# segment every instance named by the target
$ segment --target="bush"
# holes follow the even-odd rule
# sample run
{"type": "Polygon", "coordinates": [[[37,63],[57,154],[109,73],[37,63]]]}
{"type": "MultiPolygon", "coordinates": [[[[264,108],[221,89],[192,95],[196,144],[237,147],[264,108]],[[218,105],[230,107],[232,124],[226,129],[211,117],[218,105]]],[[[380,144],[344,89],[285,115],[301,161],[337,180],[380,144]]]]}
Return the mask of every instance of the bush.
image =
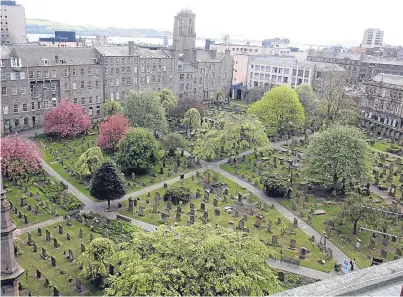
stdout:
{"type": "Polygon", "coordinates": [[[264,173],[262,176],[262,182],[264,186],[264,191],[267,196],[276,197],[284,197],[287,192],[288,188],[288,178],[283,175],[276,173],[264,173]]]}
{"type": "Polygon", "coordinates": [[[129,122],[128,118],[121,113],[119,113],[109,117],[108,119],[101,124],[99,130],[99,134],[97,144],[102,150],[107,151],[112,151],[116,149],[118,143],[123,137],[129,126],[129,122]]]}
{"type": "Polygon", "coordinates": [[[187,203],[190,199],[190,190],[186,187],[183,185],[175,185],[170,188],[168,188],[163,197],[164,201],[169,201],[167,200],[171,199],[172,203],[176,205],[179,204],[179,201],[182,201],[182,203],[187,203]]]}

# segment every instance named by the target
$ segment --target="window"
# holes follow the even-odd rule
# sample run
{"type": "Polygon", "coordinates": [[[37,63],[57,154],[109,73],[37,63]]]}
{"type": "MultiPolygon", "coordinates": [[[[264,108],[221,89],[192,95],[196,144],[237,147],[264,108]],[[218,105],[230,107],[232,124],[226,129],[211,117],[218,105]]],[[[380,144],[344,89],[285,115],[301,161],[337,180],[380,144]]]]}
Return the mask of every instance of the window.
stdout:
{"type": "Polygon", "coordinates": [[[80,84],[81,89],[84,89],[85,87],[85,81],[81,81],[80,84]]]}
{"type": "Polygon", "coordinates": [[[92,74],[92,70],[90,67],[88,70],[88,76],[91,76],[92,74]]]}
{"type": "Polygon", "coordinates": [[[13,107],[13,111],[14,113],[18,113],[19,111],[18,104],[14,104],[13,107]]]}
{"type": "Polygon", "coordinates": [[[137,73],[137,66],[135,66],[134,69],[134,73],[137,73]]]}
{"type": "Polygon", "coordinates": [[[56,85],[57,84],[53,83],[51,85],[51,90],[52,92],[56,92],[56,85]]]}
{"type": "Polygon", "coordinates": [[[18,94],[17,90],[17,86],[12,86],[11,90],[13,91],[11,91],[12,95],[17,95],[18,94]]]}
{"type": "Polygon", "coordinates": [[[81,97],[81,104],[84,105],[85,105],[85,97],[81,97]]]}
{"type": "Polygon", "coordinates": [[[116,92],[116,100],[120,100],[120,93],[118,92],[116,92]]]}
{"type": "MultiPolygon", "coordinates": [[[[136,86],[137,83],[137,76],[136,78],[135,76],[133,81],[136,86]]],[[[131,80],[128,80],[128,84],[130,81],[131,80]]]]}
{"type": "Polygon", "coordinates": [[[57,99],[56,98],[52,98],[52,105],[53,107],[57,107],[57,99]]]}
{"type": "Polygon", "coordinates": [[[49,64],[47,59],[42,59],[42,61],[44,65],[48,65],[49,64]]]}
{"type": "Polygon", "coordinates": [[[130,67],[126,67],[126,73],[129,74],[131,73],[131,71],[130,67]]]}
{"type": "Polygon", "coordinates": [[[114,68],[110,68],[110,74],[114,74],[114,68]]]}
{"type": "Polygon", "coordinates": [[[16,80],[16,76],[17,76],[15,72],[11,72],[10,74],[10,78],[12,81],[16,80]]]}
{"type": "Polygon", "coordinates": [[[3,105],[3,114],[6,114],[4,115],[9,114],[9,110],[8,105],[3,105]]]}
{"type": "Polygon", "coordinates": [[[255,71],[260,71],[260,67],[261,69],[260,65],[255,65],[255,71]]]}
{"type": "Polygon", "coordinates": [[[21,59],[19,58],[11,58],[11,67],[21,67],[21,59]]]}
{"type": "Polygon", "coordinates": [[[120,70],[117,66],[116,70],[116,74],[119,74],[120,72],[120,70]]]}
{"type": "Polygon", "coordinates": [[[69,83],[67,82],[64,83],[64,88],[65,90],[69,90],[69,83]]]}
{"type": "Polygon", "coordinates": [[[100,97],[99,95],[96,95],[96,103],[100,103],[101,102],[100,97]]]}
{"type": "Polygon", "coordinates": [[[89,107],[88,113],[91,117],[93,114],[93,108],[91,107],[89,107]]]}
{"type": "Polygon", "coordinates": [[[77,85],[76,82],[73,82],[72,89],[75,90],[77,89],[77,85]]]}
{"type": "Polygon", "coordinates": [[[147,84],[149,84],[150,80],[150,78],[151,77],[147,76],[146,81],[147,84]]]}
{"type": "Polygon", "coordinates": [[[24,126],[28,126],[28,118],[26,117],[25,116],[23,120],[24,126]]]}
{"type": "Polygon", "coordinates": [[[92,104],[93,102],[93,97],[91,96],[89,96],[88,100],[88,104],[92,104]]]}
{"type": "Polygon", "coordinates": [[[33,79],[34,77],[34,72],[33,71],[29,71],[29,79],[33,79]]]}
{"type": "Polygon", "coordinates": [[[56,70],[52,70],[52,78],[56,78],[58,76],[56,74],[56,70]]]}
{"type": "Polygon", "coordinates": [[[99,115],[100,113],[100,106],[97,106],[96,109],[96,114],[99,115]]]}
{"type": "Polygon", "coordinates": [[[69,73],[68,69],[64,69],[64,77],[68,77],[69,73]]]}
{"type": "Polygon", "coordinates": [[[80,76],[84,76],[85,70],[84,72],[84,68],[80,68],[80,76]]]}
{"type": "Polygon", "coordinates": [[[112,79],[110,81],[110,86],[113,87],[115,86],[115,81],[116,80],[112,79]]]}
{"type": "Polygon", "coordinates": [[[141,66],[141,68],[140,72],[144,73],[145,71],[145,67],[143,66],[141,66]]]}
{"type": "Polygon", "coordinates": [[[45,78],[49,78],[49,72],[50,71],[46,70],[44,76],[45,78]]]}
{"type": "Polygon", "coordinates": [[[97,67],[95,70],[95,75],[98,76],[99,76],[99,70],[97,67]]]}
{"type": "Polygon", "coordinates": [[[30,93],[33,93],[34,91],[34,85],[32,84],[30,84],[30,93]]]}
{"type": "Polygon", "coordinates": [[[45,86],[42,87],[42,92],[47,92],[48,90],[49,89],[45,86]]]}
{"type": "Polygon", "coordinates": [[[108,81],[106,78],[104,81],[104,86],[107,87],[108,87],[108,81]]]}
{"type": "Polygon", "coordinates": [[[78,98],[74,98],[73,101],[74,104],[77,104],[78,102],[78,98]]]}
{"type": "Polygon", "coordinates": [[[40,110],[41,108],[41,102],[37,102],[37,109],[40,110]]]}
{"type": "Polygon", "coordinates": [[[15,119],[14,121],[14,125],[15,127],[19,127],[19,119],[15,119]]]}
{"type": "Polygon", "coordinates": [[[1,72],[1,81],[6,81],[6,73],[5,72],[1,72]]]}
{"type": "Polygon", "coordinates": [[[116,63],[120,63],[120,58],[116,58],[116,63]]]}
{"type": "Polygon", "coordinates": [[[20,93],[22,94],[26,94],[27,93],[26,88],[27,87],[24,86],[20,87],[20,93]]]}
{"type": "Polygon", "coordinates": [[[22,110],[25,112],[29,111],[28,110],[28,107],[27,103],[24,103],[22,106],[22,110]]]}
{"type": "Polygon", "coordinates": [[[36,77],[40,79],[41,77],[42,79],[42,72],[41,71],[37,71],[37,73],[36,77]]]}
{"type": "Polygon", "coordinates": [[[20,72],[20,80],[25,80],[26,78],[26,73],[24,72],[20,72]]]}
{"type": "Polygon", "coordinates": [[[77,76],[77,72],[75,68],[73,70],[73,74],[72,72],[73,76],[77,76]]]}
{"type": "Polygon", "coordinates": [[[181,81],[184,80],[184,74],[180,74],[180,79],[181,81]]]}
{"type": "Polygon", "coordinates": [[[140,83],[143,84],[144,84],[144,77],[143,75],[140,79],[140,83]]]}
{"type": "Polygon", "coordinates": [[[100,86],[100,82],[98,81],[96,81],[96,88],[99,88],[100,86]]]}
{"type": "Polygon", "coordinates": [[[105,73],[107,76],[108,72],[108,68],[105,68],[105,73]]]}
{"type": "Polygon", "coordinates": [[[126,67],[121,67],[121,73],[124,74],[125,72],[126,67]]]}
{"type": "Polygon", "coordinates": [[[31,103],[31,110],[34,111],[35,111],[35,103],[33,100],[31,103]]]}
{"type": "Polygon", "coordinates": [[[88,81],[88,88],[91,89],[92,89],[92,81],[88,81]]]}
{"type": "Polygon", "coordinates": [[[112,93],[114,92],[110,93],[110,99],[113,100],[114,100],[114,93],[112,93]]]}
{"type": "Polygon", "coordinates": [[[116,80],[116,85],[117,87],[120,86],[120,81],[118,77],[116,80]]]}

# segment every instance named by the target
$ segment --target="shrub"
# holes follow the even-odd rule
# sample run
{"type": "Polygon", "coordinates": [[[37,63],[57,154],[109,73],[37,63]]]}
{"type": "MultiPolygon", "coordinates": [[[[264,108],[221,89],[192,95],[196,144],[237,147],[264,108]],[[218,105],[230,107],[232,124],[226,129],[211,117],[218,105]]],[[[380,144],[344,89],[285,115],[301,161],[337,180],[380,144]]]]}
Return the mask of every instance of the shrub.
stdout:
{"type": "Polygon", "coordinates": [[[263,173],[262,176],[262,182],[264,186],[264,191],[267,196],[276,197],[284,197],[287,192],[288,188],[288,178],[283,175],[276,173],[263,173]]]}
{"type": "Polygon", "coordinates": [[[190,191],[186,186],[182,185],[175,185],[169,188],[168,188],[163,197],[164,201],[169,201],[171,198],[172,203],[176,205],[179,204],[179,201],[182,201],[182,203],[187,203],[190,199],[190,191]]]}

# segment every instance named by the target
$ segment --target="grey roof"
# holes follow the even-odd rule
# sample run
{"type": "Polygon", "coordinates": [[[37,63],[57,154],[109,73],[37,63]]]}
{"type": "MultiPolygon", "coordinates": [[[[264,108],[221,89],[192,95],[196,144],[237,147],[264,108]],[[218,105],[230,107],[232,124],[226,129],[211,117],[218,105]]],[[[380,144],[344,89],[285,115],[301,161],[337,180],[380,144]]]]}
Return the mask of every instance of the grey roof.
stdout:
{"type": "Polygon", "coordinates": [[[214,55],[213,50],[197,50],[197,58],[196,58],[198,62],[203,62],[201,63],[208,62],[218,62],[222,60],[225,56],[225,54],[223,53],[216,52],[216,56],[214,58],[213,54],[214,55]]]}
{"type": "MultiPolygon", "coordinates": [[[[147,58],[173,58],[174,56],[173,51],[166,49],[152,49],[139,47],[135,47],[134,56],[138,57],[147,58]]],[[[95,46],[96,50],[102,55],[109,56],[129,56],[129,48],[127,44],[123,46],[95,46]]]]}
{"type": "Polygon", "coordinates": [[[380,82],[382,81],[384,83],[396,85],[403,86],[403,76],[388,74],[381,73],[370,79],[376,82],[380,82]]]}
{"type": "Polygon", "coordinates": [[[299,65],[306,67],[308,66],[315,67],[316,67],[317,70],[328,71],[345,71],[345,69],[336,64],[327,63],[321,62],[312,62],[306,61],[308,62],[298,62],[298,66],[299,65]]]}
{"type": "Polygon", "coordinates": [[[180,72],[191,72],[193,73],[198,71],[198,69],[190,64],[185,62],[186,63],[181,64],[183,65],[182,69],[177,70],[180,72]]]}
{"type": "Polygon", "coordinates": [[[56,55],[60,59],[65,60],[67,65],[72,65],[95,64],[94,58],[98,58],[94,49],[95,48],[84,47],[68,48],[37,46],[20,46],[16,45],[12,46],[2,46],[1,51],[1,59],[8,59],[15,56],[15,52],[21,59],[23,66],[44,66],[43,59],[48,59],[48,65],[56,65],[56,55]]]}

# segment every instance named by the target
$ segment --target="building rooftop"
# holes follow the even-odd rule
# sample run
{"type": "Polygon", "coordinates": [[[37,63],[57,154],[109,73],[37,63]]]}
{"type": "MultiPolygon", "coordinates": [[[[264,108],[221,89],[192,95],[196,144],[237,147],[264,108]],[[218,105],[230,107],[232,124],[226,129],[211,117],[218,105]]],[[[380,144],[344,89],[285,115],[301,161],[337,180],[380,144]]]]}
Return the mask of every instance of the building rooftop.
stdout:
{"type": "Polygon", "coordinates": [[[95,60],[97,56],[95,49],[90,47],[78,47],[74,48],[62,47],[30,46],[24,46],[14,45],[12,46],[2,46],[1,55],[1,59],[9,59],[16,56],[20,58],[23,66],[44,66],[43,60],[46,59],[48,66],[56,65],[60,65],[60,63],[56,63],[56,58],[64,60],[65,64],[69,65],[92,64],[96,64],[95,60]]]}
{"type": "MultiPolygon", "coordinates": [[[[145,58],[173,58],[174,54],[171,50],[165,49],[152,49],[141,47],[135,47],[134,52],[134,56],[145,58]]],[[[95,48],[101,55],[110,56],[129,56],[129,48],[128,44],[123,46],[96,46],[95,48]]]]}
{"type": "Polygon", "coordinates": [[[396,85],[403,86],[403,76],[388,74],[380,73],[372,78],[371,80],[377,82],[383,82],[383,83],[396,85]]]}
{"type": "Polygon", "coordinates": [[[221,53],[210,50],[197,50],[197,58],[196,58],[198,62],[218,62],[222,60],[225,56],[225,54],[223,53],[221,53]],[[215,58],[214,56],[214,52],[215,52],[215,58]]]}

